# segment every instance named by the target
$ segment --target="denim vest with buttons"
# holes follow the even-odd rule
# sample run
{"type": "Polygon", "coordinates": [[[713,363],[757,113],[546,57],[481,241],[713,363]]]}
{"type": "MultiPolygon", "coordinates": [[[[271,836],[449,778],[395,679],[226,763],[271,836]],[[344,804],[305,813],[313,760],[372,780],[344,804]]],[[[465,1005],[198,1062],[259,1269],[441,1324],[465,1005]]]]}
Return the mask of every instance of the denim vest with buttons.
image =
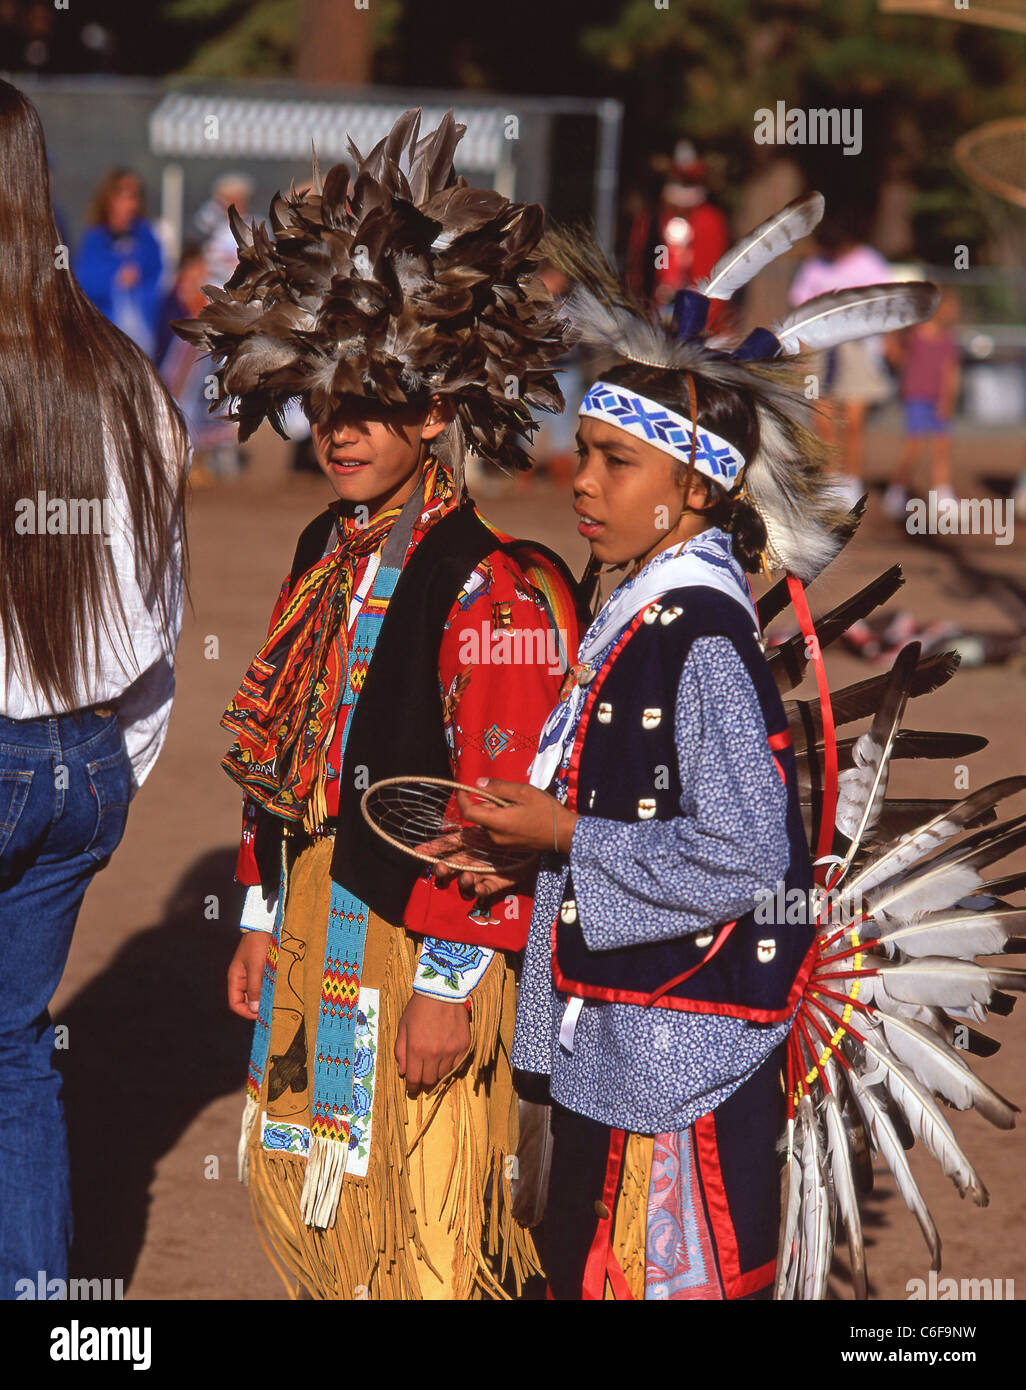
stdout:
{"type": "Polygon", "coordinates": [[[787,791],[786,826],[791,855],[782,885],[766,884],[773,901],[711,931],[612,950],[591,951],[584,942],[570,873],[552,931],[554,981],[559,992],[591,999],[735,1016],[769,1024],[789,1017],[803,987],[816,928],[808,912],[786,912],[807,920],[787,921],[777,905],[797,902],[796,888],[807,904],[812,871],[798,795],[796,765],[783,704],[749,618],[739,604],[714,589],[696,586],[671,591],[637,615],[589,686],[570,762],[569,805],[579,813],[625,822],[679,818],[682,792],[675,743],[675,707],[681,671],[691,643],[701,635],[727,636],[749,672],[765,721],[768,742],[787,791]]]}

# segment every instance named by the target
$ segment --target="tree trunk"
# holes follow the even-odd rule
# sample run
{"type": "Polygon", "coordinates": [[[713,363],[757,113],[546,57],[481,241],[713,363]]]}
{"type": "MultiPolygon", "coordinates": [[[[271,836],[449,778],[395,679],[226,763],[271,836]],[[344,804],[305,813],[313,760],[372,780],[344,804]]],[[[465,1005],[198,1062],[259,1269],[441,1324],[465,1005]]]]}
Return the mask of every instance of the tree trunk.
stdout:
{"type": "Polygon", "coordinates": [[[301,81],[319,84],[363,85],[371,80],[372,47],[371,40],[372,13],[369,0],[366,8],[358,7],[356,0],[302,0],[300,40],[296,64],[296,76],[301,81]]]}
{"type": "MultiPolygon", "coordinates": [[[[745,235],[761,222],[777,212],[805,190],[805,181],[796,163],[785,157],[771,159],[751,178],[737,209],[733,235],[735,241],[745,235]]],[[[756,326],[767,326],[787,309],[787,289],[800,261],[812,251],[812,242],[804,241],[797,250],[791,250],[754,278],[746,290],[741,318],[741,328],[745,332],[756,326]]]]}

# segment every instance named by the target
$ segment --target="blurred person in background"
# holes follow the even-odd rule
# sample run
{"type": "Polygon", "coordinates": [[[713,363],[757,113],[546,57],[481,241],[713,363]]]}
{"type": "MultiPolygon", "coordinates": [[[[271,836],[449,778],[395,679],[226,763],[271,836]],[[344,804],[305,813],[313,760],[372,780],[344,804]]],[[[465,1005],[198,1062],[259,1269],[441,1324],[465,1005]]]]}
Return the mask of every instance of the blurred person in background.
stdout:
{"type": "Polygon", "coordinates": [[[163,381],[183,412],[195,458],[190,477],[193,486],[209,486],[215,478],[235,477],[241,470],[235,428],[220,415],[209,413],[216,384],[206,357],[171,331],[171,320],[195,316],[207,302],[201,288],[216,278],[200,244],[193,242],[183,248],[174,282],[162,303],[158,319],[155,359],[163,381]]]}
{"type": "Polygon", "coordinates": [[[628,238],[626,277],[628,286],[633,292],[662,306],[669,305],[678,291],[689,288],[705,277],[727,247],[729,232],[725,213],[710,201],[705,184],[708,171],[689,140],[677,143],[670,169],[661,190],[657,207],[642,206],[634,216],[628,238]]]}
{"type": "MultiPolygon", "coordinates": [[[[181,416],[143,352],[92,305],[70,271],[54,265],[57,235],[49,193],[44,135],[36,109],[14,86],[0,80],[0,439],[4,467],[0,475],[0,660],[4,674],[0,718],[0,1297],[14,1299],[23,1280],[65,1279],[72,1228],[67,1147],[59,1076],[52,1061],[55,1038],[48,1007],[63,972],[82,898],[94,874],[108,862],[124,832],[129,802],[150,772],[164,741],[174,692],[174,652],[181,619],[183,583],[183,511],[189,448],[181,416]]],[[[93,1097],[97,1127],[109,1120],[110,1095],[93,1097]]]]}
{"type": "Polygon", "coordinates": [[[194,217],[195,240],[199,242],[207,263],[208,282],[222,284],[233,274],[238,262],[237,246],[228,221],[228,209],[234,205],[240,216],[245,218],[249,214],[254,182],[246,174],[234,172],[219,177],[212,186],[210,196],[194,217]]]}
{"type": "MultiPolygon", "coordinates": [[[[584,394],[582,349],[576,345],[558,361],[560,385],[565,401],[565,408],[560,414],[543,419],[533,441],[533,452],[538,460],[544,463],[550,477],[560,485],[569,485],[577,463],[577,445],[575,436],[577,425],[577,409],[584,394]]],[[[555,300],[562,301],[571,289],[570,279],[550,261],[544,261],[536,273],[555,300]]]]}
{"type": "MultiPolygon", "coordinates": [[[[886,400],[891,394],[891,384],[883,363],[878,338],[846,342],[826,354],[821,380],[821,393],[837,408],[820,414],[819,421],[826,444],[840,447],[845,492],[853,505],[864,492],[862,479],[865,419],[870,406],[886,400]]],[[[796,307],[821,294],[891,281],[889,263],[872,247],[857,240],[840,220],[824,220],[814,234],[820,253],[803,262],[793,279],[788,297],[791,305],[796,307]]]]}
{"type": "Polygon", "coordinates": [[[885,510],[893,519],[905,522],[909,488],[925,442],[929,440],[930,486],[940,500],[958,501],[951,484],[950,424],[960,385],[959,349],[953,326],[959,316],[959,302],[954,292],[948,289],[943,292],[935,317],[893,336],[892,354],[900,370],[900,393],[903,403],[905,437],[897,469],[884,497],[885,510]]]}
{"type": "Polygon", "coordinates": [[[150,358],[154,354],[159,298],[163,268],[163,255],[157,236],[143,214],[143,194],[139,177],[127,168],[114,168],[103,178],[95,194],[86,219],[89,225],[81,238],[73,260],[74,273],[86,294],[103,314],[133,340],[150,358]]]}
{"type": "MultiPolygon", "coordinates": [[[[236,432],[218,416],[208,415],[210,397],[206,394],[209,368],[198,365],[205,360],[186,342],[167,343],[172,336],[166,324],[176,315],[170,311],[163,317],[163,349],[159,358],[162,374],[186,415],[195,449],[200,455],[192,474],[197,486],[209,486],[213,479],[238,476],[245,459],[238,447],[236,432]]],[[[195,316],[206,302],[201,290],[203,283],[223,284],[229,280],[238,266],[238,247],[229,222],[229,209],[234,206],[241,219],[250,214],[254,186],[252,178],[241,172],[228,172],[214,181],[210,194],[193,219],[195,238],[189,246],[190,260],[186,267],[184,250],[179,275],[184,277],[182,308],[177,317],[195,316]]],[[[292,443],[291,471],[319,472],[309,424],[298,401],[290,402],[284,411],[283,426],[292,443]]],[[[308,191],[309,181],[300,181],[296,192],[308,191]]]]}

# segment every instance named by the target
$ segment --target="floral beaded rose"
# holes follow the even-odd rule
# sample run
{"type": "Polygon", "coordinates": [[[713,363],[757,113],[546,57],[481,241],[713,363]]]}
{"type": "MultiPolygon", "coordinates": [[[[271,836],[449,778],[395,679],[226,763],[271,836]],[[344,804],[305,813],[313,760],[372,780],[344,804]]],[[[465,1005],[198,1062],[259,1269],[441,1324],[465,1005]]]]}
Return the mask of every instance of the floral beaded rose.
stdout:
{"type": "Polygon", "coordinates": [[[458,988],[458,975],[478,966],[483,958],[480,948],[447,941],[433,941],[428,950],[426,958],[430,965],[425,970],[425,975],[428,979],[440,974],[452,990],[458,988]]]}

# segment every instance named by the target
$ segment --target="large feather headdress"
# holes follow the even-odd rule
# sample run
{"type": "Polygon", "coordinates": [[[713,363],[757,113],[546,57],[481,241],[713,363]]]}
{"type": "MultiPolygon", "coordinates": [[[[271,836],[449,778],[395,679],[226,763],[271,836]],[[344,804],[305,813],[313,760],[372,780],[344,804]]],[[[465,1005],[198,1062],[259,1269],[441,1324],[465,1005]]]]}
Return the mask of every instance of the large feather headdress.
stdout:
{"type": "Polygon", "coordinates": [[[784,568],[807,582],[836,556],[855,524],[835,482],[823,474],[820,444],[811,430],[814,405],[805,393],[806,374],[796,357],[800,348],[825,349],[856,338],[892,331],[929,318],[937,306],[938,290],[927,282],[887,284],[829,293],[810,300],[769,329],[756,328],[739,345],[705,332],[711,301],[724,301],[817,225],[824,212],[823,196],[815,192],[799,197],[727,251],[698,289],[678,295],[673,324],[658,322],[626,290],[594,242],[578,229],[549,231],[543,242],[544,253],[576,284],[565,305],[577,340],[630,361],[745,390],[755,400],[760,440],[756,454],[748,459],[738,482],[762,519],[767,532],[766,558],[772,568],[784,568]]]}
{"type": "Polygon", "coordinates": [[[356,171],[353,181],[345,164],[336,164],[322,181],[315,156],[310,191],[274,196],[266,224],[246,224],[233,206],[228,218],[239,249],[239,265],[224,287],[205,286],[209,302],[195,319],[174,322],[177,334],[208,352],[216,364],[220,403],[226,400],[243,442],[265,417],[281,435],[283,409],[293,397],[305,396],[314,417],[327,417],[338,397],[369,397],[384,405],[422,403],[435,394],[450,402],[454,420],[446,432],[450,461],[457,469],[469,449],[508,467],[529,466],[522,439],[536,427],[530,408],[562,409],[563,400],[549,365],[564,351],[565,326],[535,271],[543,214],[540,206],[512,202],[495,191],[470,187],[453,169],[454,151],[466,128],[447,113],[434,132],[419,138],[420,110],[409,110],[365,159],[350,140],[356,171]]]}

